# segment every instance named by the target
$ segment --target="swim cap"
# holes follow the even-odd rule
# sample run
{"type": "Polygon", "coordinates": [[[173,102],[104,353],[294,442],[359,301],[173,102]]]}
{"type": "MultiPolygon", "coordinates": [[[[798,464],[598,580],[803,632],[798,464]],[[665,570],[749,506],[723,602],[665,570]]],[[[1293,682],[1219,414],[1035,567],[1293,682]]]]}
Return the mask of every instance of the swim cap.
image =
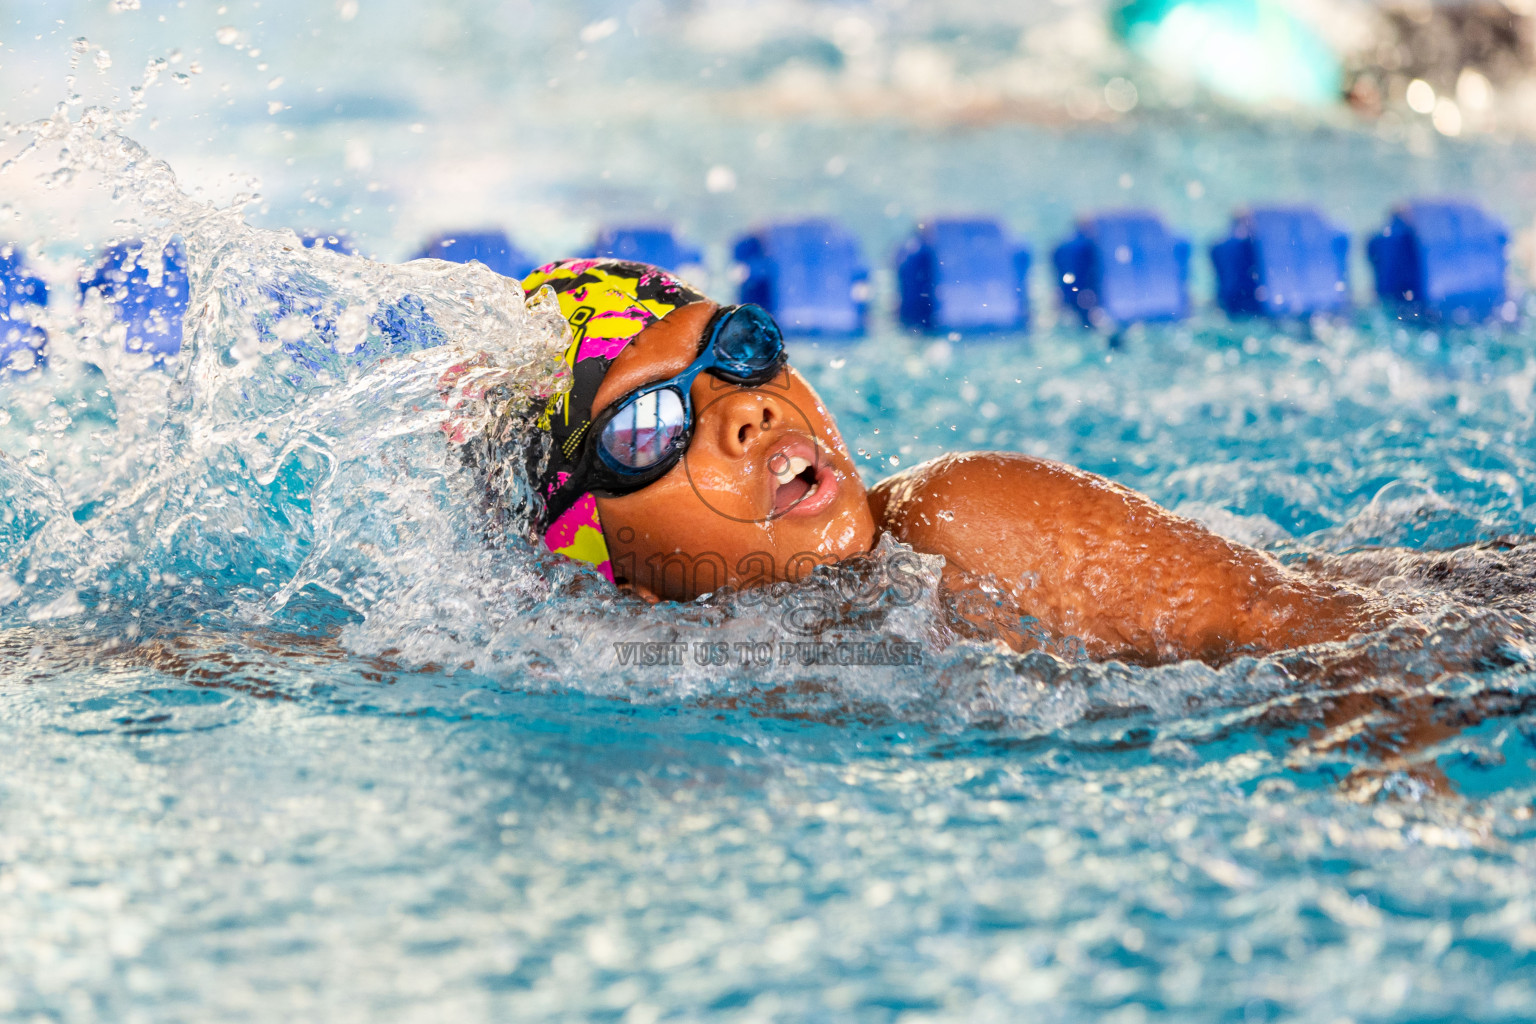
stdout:
{"type": "Polygon", "coordinates": [[[591,422],[592,401],[614,358],[647,326],[682,306],[706,300],[704,295],[674,276],[654,266],[612,259],[567,259],[538,268],[523,280],[523,290],[530,295],[546,284],[553,289],[573,335],[562,359],[572,368],[572,388],[552,401],[535,425],[551,435],[549,458],[534,482],[544,506],[536,524],[549,550],[594,565],[610,582],[614,579],[593,493],[565,487],[578,462],[583,440],[591,422]]]}

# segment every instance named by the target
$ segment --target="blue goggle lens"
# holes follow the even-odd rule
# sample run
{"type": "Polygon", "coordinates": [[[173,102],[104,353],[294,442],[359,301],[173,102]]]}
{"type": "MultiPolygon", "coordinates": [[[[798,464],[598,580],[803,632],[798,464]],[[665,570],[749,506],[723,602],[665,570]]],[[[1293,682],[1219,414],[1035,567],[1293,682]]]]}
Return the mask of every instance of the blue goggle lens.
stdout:
{"type": "Polygon", "coordinates": [[[715,364],[710,370],[717,375],[738,382],[752,381],[762,383],[764,374],[771,370],[776,371],[784,349],[782,333],[770,315],[760,307],[751,304],[738,307],[726,313],[714,327],[712,342],[715,364]]]}
{"type": "Polygon", "coordinates": [[[606,455],[617,465],[634,470],[644,470],[656,465],[670,454],[687,427],[687,418],[682,397],[676,389],[670,387],[640,394],[620,408],[616,416],[605,425],[598,442],[606,455]]]}

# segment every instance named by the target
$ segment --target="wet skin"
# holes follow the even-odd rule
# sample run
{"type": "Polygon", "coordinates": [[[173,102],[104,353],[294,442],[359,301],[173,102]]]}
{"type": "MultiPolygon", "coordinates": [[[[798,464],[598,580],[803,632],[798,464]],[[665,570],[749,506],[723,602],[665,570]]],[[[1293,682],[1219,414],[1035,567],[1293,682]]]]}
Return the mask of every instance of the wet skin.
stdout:
{"type": "MultiPolygon", "coordinates": [[[[690,393],[695,415],[694,433],[684,459],[663,478],[632,494],[596,500],[616,579],[647,597],[686,600],[725,584],[744,586],[800,577],[814,566],[870,550],[877,535],[866,492],[841,437],[819,397],[794,369],[786,367],[774,380],[758,388],[734,387],[704,372],[695,379],[690,393]]],[[[647,328],[615,358],[593,401],[593,416],[640,385],[673,376],[698,356],[702,331],[717,306],[698,302],[679,309],[647,328]]]]}
{"type": "MultiPolygon", "coordinates": [[[[811,387],[788,366],[773,382],[758,388],[739,388],[702,373],[692,385],[696,427],[686,456],[668,475],[634,494],[596,500],[617,581],[648,599],[687,600],[725,584],[744,586],[800,577],[813,566],[868,551],[883,531],[921,552],[945,556],[944,584],[971,627],[1022,650],[1040,643],[1018,621],[1032,618],[1049,637],[1078,637],[1093,657],[1153,662],[1189,657],[1219,660],[1241,651],[1268,651],[1347,637],[1375,620],[1359,593],[1287,569],[1261,552],[1231,542],[1111,481],[1059,463],[1012,453],[973,453],[940,457],[865,489],[835,423],[811,387]]],[[[593,402],[593,415],[640,385],[676,375],[696,358],[714,304],[697,302],[649,326],[615,359],[593,402]]]]}

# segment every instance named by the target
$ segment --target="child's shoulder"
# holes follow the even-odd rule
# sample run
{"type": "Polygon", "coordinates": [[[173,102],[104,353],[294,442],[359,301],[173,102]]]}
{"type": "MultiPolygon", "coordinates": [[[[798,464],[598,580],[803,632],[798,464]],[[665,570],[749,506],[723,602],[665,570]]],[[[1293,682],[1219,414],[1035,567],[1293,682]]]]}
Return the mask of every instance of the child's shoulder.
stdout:
{"type": "Polygon", "coordinates": [[[1060,487],[1060,476],[1075,473],[1070,467],[1018,453],[996,452],[969,452],[940,456],[894,475],[869,490],[871,510],[878,528],[920,551],[938,553],[963,564],[986,560],[985,553],[1005,538],[993,536],[1031,511],[1029,507],[1060,487]]]}
{"type": "Polygon", "coordinates": [[[1013,452],[971,452],[943,455],[889,477],[870,489],[871,507],[878,525],[893,532],[923,527],[950,528],[966,519],[1001,512],[1018,514],[1021,505],[1055,504],[1068,493],[1077,494],[1085,487],[1119,487],[1098,477],[1055,461],[1013,452]]]}

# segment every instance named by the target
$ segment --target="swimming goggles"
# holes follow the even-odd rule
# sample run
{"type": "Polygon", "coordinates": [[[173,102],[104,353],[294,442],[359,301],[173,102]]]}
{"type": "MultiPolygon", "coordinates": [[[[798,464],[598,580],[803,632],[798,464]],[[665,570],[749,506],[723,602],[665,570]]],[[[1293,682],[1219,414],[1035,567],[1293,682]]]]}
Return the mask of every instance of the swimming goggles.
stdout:
{"type": "Polygon", "coordinates": [[[703,371],[727,383],[745,387],[760,387],[776,377],[785,363],[784,339],[778,325],[764,309],[752,304],[721,307],[706,325],[700,356],[677,376],[641,386],[611,405],[595,419],[584,438],[581,459],[567,486],[615,498],[641,489],[668,473],[680,460],[688,446],[695,421],[690,386],[703,371]]]}

